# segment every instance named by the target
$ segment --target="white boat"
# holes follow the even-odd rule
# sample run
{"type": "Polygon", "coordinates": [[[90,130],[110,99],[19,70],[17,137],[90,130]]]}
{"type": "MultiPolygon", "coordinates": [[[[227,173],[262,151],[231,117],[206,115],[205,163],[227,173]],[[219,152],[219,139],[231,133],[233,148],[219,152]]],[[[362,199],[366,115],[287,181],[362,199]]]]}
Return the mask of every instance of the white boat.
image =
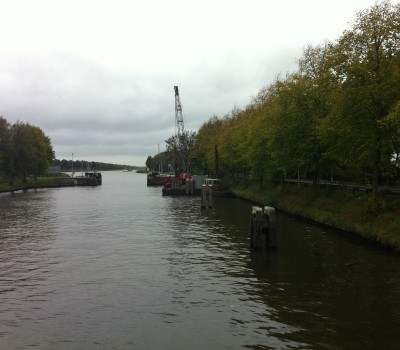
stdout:
{"type": "Polygon", "coordinates": [[[212,186],[213,196],[220,197],[233,197],[234,195],[231,191],[224,189],[221,184],[221,180],[220,179],[212,178],[208,178],[204,179],[204,185],[212,186]]]}

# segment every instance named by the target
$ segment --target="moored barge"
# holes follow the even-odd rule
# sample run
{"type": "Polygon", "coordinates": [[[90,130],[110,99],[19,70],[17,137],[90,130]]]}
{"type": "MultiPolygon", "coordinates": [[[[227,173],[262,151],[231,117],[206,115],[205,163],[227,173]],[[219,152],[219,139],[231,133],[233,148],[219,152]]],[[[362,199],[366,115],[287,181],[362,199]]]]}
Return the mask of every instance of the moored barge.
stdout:
{"type": "Polygon", "coordinates": [[[67,186],[97,186],[102,185],[102,174],[98,172],[86,172],[84,176],[69,177],[56,179],[56,182],[57,186],[62,186],[60,187],[67,186]]]}

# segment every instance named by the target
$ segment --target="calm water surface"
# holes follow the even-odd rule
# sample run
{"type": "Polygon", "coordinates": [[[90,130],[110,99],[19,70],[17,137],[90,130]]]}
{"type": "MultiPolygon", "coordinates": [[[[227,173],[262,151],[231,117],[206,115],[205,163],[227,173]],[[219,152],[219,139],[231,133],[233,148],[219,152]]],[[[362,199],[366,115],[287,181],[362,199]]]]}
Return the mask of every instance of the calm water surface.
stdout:
{"type": "Polygon", "coordinates": [[[161,197],[161,188],[148,188],[143,174],[106,171],[101,187],[49,189],[0,195],[0,349],[302,349],[397,349],[400,341],[400,257],[338,232],[278,214],[278,248],[276,252],[251,252],[248,247],[250,204],[238,199],[218,199],[211,210],[201,210],[199,197],[161,197]]]}

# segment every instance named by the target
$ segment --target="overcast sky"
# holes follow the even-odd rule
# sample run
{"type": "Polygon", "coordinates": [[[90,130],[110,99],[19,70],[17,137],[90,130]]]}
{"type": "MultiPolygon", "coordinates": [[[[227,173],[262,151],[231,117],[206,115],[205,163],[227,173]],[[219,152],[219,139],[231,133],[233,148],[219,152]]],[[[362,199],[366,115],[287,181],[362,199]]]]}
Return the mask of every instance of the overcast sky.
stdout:
{"type": "Polygon", "coordinates": [[[222,117],[235,107],[244,108],[262,87],[268,86],[278,76],[294,70],[305,46],[322,44],[327,40],[336,40],[354,21],[357,12],[371,7],[376,1],[370,0],[275,0],[204,0],[200,1],[184,0],[67,0],[0,0],[0,114],[12,124],[18,120],[38,126],[49,136],[58,159],[74,159],[143,166],[148,155],[152,156],[165,149],[164,141],[175,133],[175,113],[174,86],[178,85],[186,122],[186,129],[196,131],[213,115],[222,117]]]}

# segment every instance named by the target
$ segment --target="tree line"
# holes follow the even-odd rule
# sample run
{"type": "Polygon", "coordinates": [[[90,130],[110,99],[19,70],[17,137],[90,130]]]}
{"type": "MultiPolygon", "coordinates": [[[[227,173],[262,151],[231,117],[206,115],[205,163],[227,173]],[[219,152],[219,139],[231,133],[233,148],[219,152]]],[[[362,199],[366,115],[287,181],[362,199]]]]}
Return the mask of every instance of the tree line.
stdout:
{"type": "Polygon", "coordinates": [[[19,121],[12,125],[6,121],[5,117],[0,116],[0,177],[8,181],[13,184],[16,178],[21,177],[23,182],[27,182],[27,176],[30,175],[38,176],[46,173],[49,166],[54,158],[54,151],[50,139],[39,127],[24,123],[19,121]]]}
{"type": "Polygon", "coordinates": [[[74,172],[87,171],[97,171],[120,170],[134,170],[139,168],[137,166],[125,165],[109,163],[90,161],[80,160],[73,160],[75,161],[65,159],[59,160],[61,159],[53,159],[52,165],[60,167],[61,171],[69,172],[73,170],[74,172]]]}
{"type": "Polygon", "coordinates": [[[384,183],[394,183],[398,176],[400,149],[400,4],[394,5],[389,1],[383,1],[357,13],[353,23],[337,40],[316,46],[307,46],[298,62],[297,70],[277,78],[273,83],[261,89],[244,109],[235,108],[224,117],[212,116],[198,131],[193,151],[194,156],[208,172],[224,176],[232,176],[245,173],[258,178],[278,179],[282,176],[313,179],[316,184],[322,179],[364,182],[370,182],[374,193],[378,194],[378,186],[384,183]]]}
{"type": "Polygon", "coordinates": [[[13,185],[16,179],[22,179],[23,182],[27,182],[28,176],[34,176],[47,175],[48,171],[50,165],[56,166],[60,166],[62,171],[71,171],[73,168],[75,172],[94,170],[108,170],[137,169],[137,167],[126,165],[113,164],[101,162],[91,162],[80,160],[62,160],[54,159],[55,155],[50,138],[45,134],[41,128],[25,123],[19,121],[12,125],[7,121],[4,117],[0,116],[0,182],[8,182],[13,185]]]}

